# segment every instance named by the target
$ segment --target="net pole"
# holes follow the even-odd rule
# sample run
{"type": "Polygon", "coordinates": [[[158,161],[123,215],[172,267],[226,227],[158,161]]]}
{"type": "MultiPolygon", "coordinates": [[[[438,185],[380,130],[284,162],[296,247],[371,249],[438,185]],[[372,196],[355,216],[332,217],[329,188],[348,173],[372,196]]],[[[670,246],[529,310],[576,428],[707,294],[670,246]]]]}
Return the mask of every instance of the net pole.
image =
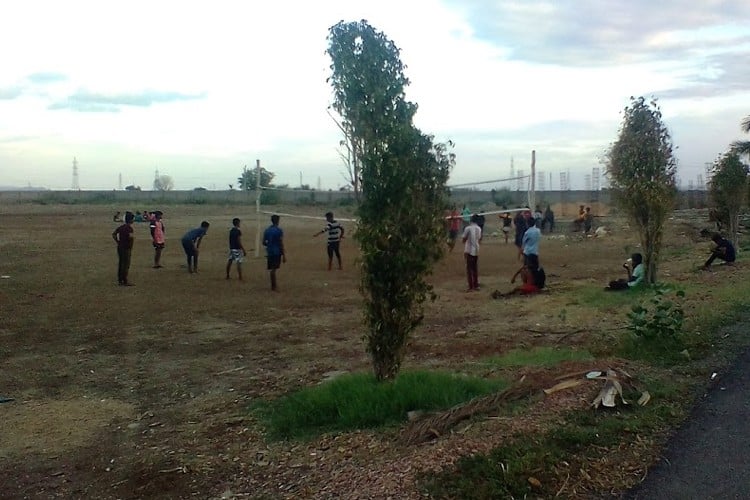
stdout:
{"type": "Polygon", "coordinates": [[[260,231],[261,233],[261,192],[260,185],[261,173],[260,160],[256,158],[256,232],[255,253],[255,257],[259,258],[260,254],[261,238],[260,231]]]}
{"type": "Polygon", "coordinates": [[[529,197],[529,209],[534,210],[536,205],[535,204],[535,182],[536,178],[535,163],[535,150],[532,150],[531,155],[531,170],[530,189],[528,199],[529,197]]]}

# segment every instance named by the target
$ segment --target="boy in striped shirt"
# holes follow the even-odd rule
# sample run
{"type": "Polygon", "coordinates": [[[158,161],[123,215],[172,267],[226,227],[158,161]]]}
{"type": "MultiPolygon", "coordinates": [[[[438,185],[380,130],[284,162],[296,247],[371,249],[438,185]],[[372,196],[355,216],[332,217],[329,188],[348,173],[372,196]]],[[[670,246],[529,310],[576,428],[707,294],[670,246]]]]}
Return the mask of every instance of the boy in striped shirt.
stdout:
{"type": "Polygon", "coordinates": [[[338,221],[334,220],[334,216],[333,212],[327,212],[325,215],[327,223],[325,227],[319,232],[314,234],[313,238],[325,233],[328,233],[327,243],[328,263],[328,270],[330,271],[332,267],[333,256],[336,256],[338,264],[338,269],[342,270],[342,262],[340,252],[340,242],[344,237],[344,228],[338,221]]]}

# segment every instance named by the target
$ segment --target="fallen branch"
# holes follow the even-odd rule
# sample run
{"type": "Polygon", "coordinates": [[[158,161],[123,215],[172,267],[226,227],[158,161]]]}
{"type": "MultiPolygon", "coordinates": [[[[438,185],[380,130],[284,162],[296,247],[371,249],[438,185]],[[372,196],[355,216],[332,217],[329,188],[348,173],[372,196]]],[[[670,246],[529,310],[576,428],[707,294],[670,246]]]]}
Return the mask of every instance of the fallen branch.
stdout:
{"type": "Polygon", "coordinates": [[[477,398],[459,405],[439,414],[423,418],[408,425],[401,434],[401,441],[408,445],[421,443],[438,437],[444,434],[458,423],[476,415],[489,413],[504,404],[526,398],[539,390],[536,384],[532,384],[523,377],[518,383],[501,392],[477,398]]]}

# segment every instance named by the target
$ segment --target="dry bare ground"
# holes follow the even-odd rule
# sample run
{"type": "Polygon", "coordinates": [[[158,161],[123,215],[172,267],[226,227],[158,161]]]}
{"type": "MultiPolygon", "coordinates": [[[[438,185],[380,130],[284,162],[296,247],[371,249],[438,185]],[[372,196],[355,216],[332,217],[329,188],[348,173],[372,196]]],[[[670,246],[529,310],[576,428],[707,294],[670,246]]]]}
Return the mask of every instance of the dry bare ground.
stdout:
{"type": "MultiPolygon", "coordinates": [[[[131,276],[136,287],[116,287],[116,251],[111,236],[114,207],[10,205],[0,208],[0,395],[16,399],[0,405],[0,474],[4,479],[2,498],[183,498],[187,497],[316,498],[421,498],[414,478],[421,472],[446,470],[461,456],[490,451],[513,432],[543,429],[570,408],[584,408],[597,390],[591,385],[538,398],[522,415],[496,415],[461,425],[454,432],[427,444],[405,446],[398,441],[398,430],[366,431],[323,436],[308,442],[268,442],[246,409],[253,400],[272,397],[321,381],[327,372],[370,370],[363,343],[355,241],[343,241],[344,271],[326,271],[325,240],[312,238],[322,221],[282,217],[289,262],[279,272],[280,293],[270,293],[264,258],[247,260],[244,282],[223,279],[231,217],[242,217],[245,247],[255,248],[255,219],[250,207],[190,206],[150,207],[164,209],[168,240],[162,269],[151,269],[153,254],[146,224],[137,224],[131,276]],[[200,274],[189,275],[184,266],[179,236],[205,219],[212,225],[201,247],[200,274]]],[[[612,233],[606,238],[584,238],[571,234],[544,238],[541,250],[550,292],[536,297],[493,300],[488,296],[493,289],[510,290],[509,279],[519,265],[514,247],[491,235],[499,225],[489,220],[479,263],[482,293],[466,293],[460,245],[437,266],[433,281],[440,298],[428,306],[425,324],[411,337],[404,368],[441,368],[480,375],[490,374],[482,359],[517,348],[539,345],[584,345],[620,335],[625,312],[623,307],[595,311],[578,301],[580,292],[621,276],[620,264],[637,243],[620,219],[601,219],[612,233]]],[[[709,246],[696,240],[691,226],[675,223],[670,228],[662,274],[674,283],[700,280],[711,285],[744,278],[740,266],[720,276],[694,272],[709,246]]],[[[618,486],[635,483],[655,452],[648,442],[627,451],[642,455],[641,466],[619,472],[618,486]]],[[[544,384],[562,371],[586,369],[591,364],[573,363],[534,375],[544,384]]],[[[287,207],[283,210],[316,215],[325,211],[287,207]]],[[[506,375],[515,379],[527,371],[522,370],[506,375]]]]}

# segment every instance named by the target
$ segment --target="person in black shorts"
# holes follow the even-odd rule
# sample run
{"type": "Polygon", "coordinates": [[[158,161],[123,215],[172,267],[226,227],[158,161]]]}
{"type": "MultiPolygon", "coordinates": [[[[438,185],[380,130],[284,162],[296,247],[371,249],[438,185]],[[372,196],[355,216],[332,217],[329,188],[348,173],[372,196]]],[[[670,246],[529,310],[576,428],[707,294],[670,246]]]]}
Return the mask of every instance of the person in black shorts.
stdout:
{"type": "Polygon", "coordinates": [[[325,215],[327,223],[325,227],[321,231],[314,234],[313,237],[316,237],[322,234],[328,233],[327,243],[328,265],[329,272],[332,268],[333,255],[337,256],[338,270],[342,270],[342,261],[340,251],[340,242],[344,237],[344,228],[338,221],[334,220],[334,216],[333,212],[327,212],[325,215]]]}
{"type": "Polygon", "coordinates": [[[241,241],[240,220],[239,218],[234,218],[232,222],[234,226],[230,229],[229,236],[229,253],[226,268],[226,279],[229,280],[231,267],[233,262],[236,262],[239,281],[243,281],[242,270],[242,265],[243,259],[246,255],[246,251],[241,241]]]}

